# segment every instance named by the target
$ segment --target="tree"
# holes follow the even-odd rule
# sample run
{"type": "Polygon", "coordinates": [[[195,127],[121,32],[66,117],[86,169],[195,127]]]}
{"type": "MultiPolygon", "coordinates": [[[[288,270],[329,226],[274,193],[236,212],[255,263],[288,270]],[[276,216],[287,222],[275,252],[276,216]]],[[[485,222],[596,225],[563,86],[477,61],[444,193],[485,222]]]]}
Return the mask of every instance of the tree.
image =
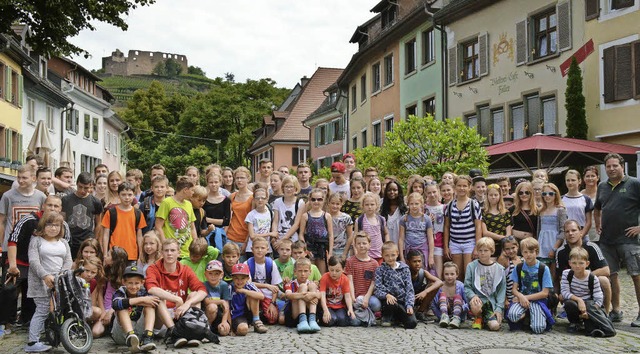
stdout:
{"type": "Polygon", "coordinates": [[[170,58],[165,61],[166,75],[166,76],[170,77],[174,77],[180,75],[182,72],[182,67],[176,59],[170,58]]]}
{"type": "Polygon", "coordinates": [[[572,60],[567,77],[567,87],[565,93],[565,106],[567,113],[567,118],[566,122],[567,130],[567,138],[587,139],[588,131],[588,125],[586,119],[585,102],[585,98],[583,94],[583,87],[581,71],[578,65],[576,58],[572,56],[572,60]]]}
{"type": "Polygon", "coordinates": [[[381,174],[394,175],[402,180],[412,174],[441,176],[444,172],[466,173],[472,168],[479,168],[484,171],[488,169],[487,154],[486,150],[482,145],[483,139],[474,128],[469,128],[459,119],[435,120],[432,115],[422,118],[410,115],[406,121],[402,121],[394,125],[393,131],[386,134],[384,148],[367,148],[354,151],[356,157],[365,156],[362,160],[358,159],[358,166],[362,169],[366,168],[367,163],[382,170],[381,174]]]}
{"type": "Polygon", "coordinates": [[[165,63],[161,61],[156,65],[152,71],[152,74],[154,74],[158,76],[166,76],[167,74],[166,67],[165,63]]]}
{"type": "Polygon", "coordinates": [[[0,33],[12,33],[11,26],[16,23],[26,24],[31,30],[33,35],[26,40],[34,52],[45,55],[64,55],[81,54],[88,58],[89,52],[69,42],[69,38],[76,36],[84,29],[95,30],[94,21],[105,22],[126,31],[128,27],[125,19],[131,9],[152,4],[156,0],[125,0],[91,1],[61,0],[53,1],[31,0],[21,1],[3,1],[0,7],[0,33]]]}
{"type": "Polygon", "coordinates": [[[202,68],[195,66],[189,66],[188,69],[187,73],[190,74],[195,75],[202,76],[206,77],[206,73],[204,72],[202,68]]]}

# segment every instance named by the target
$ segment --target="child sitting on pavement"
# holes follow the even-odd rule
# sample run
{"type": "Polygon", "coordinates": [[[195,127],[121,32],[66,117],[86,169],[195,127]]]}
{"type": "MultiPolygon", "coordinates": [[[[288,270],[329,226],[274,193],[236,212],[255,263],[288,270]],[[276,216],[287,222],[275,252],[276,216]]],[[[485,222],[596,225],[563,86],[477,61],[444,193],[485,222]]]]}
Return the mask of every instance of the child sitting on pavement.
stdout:
{"type": "Polygon", "coordinates": [[[441,327],[459,328],[462,321],[464,320],[469,309],[465,294],[464,282],[457,280],[459,274],[457,265],[454,262],[450,261],[443,264],[443,272],[444,284],[436,294],[432,304],[432,309],[438,320],[441,327]]]}
{"type": "Polygon", "coordinates": [[[230,312],[229,303],[231,297],[228,283],[222,280],[223,274],[223,267],[221,262],[216,260],[212,260],[207,265],[205,273],[206,280],[204,283],[207,292],[207,296],[203,301],[205,312],[212,331],[220,336],[225,336],[229,334],[230,328],[229,322],[230,320],[230,312]]]}
{"type": "Polygon", "coordinates": [[[426,321],[427,317],[426,312],[429,308],[438,290],[443,284],[442,280],[433,275],[423,267],[422,253],[418,250],[410,250],[405,258],[410,269],[412,282],[415,295],[416,317],[418,321],[426,321]]]}
{"type": "MultiPolygon", "coordinates": [[[[294,263],[301,259],[308,259],[307,256],[308,255],[307,248],[305,241],[300,240],[293,242],[292,248],[292,252],[291,256],[294,260],[294,263]]],[[[309,279],[318,285],[322,275],[316,265],[312,263],[311,268],[311,273],[309,279]]],[[[294,265],[291,265],[286,268],[282,274],[282,277],[285,283],[291,280],[295,279],[294,265]]]]}
{"type": "Polygon", "coordinates": [[[316,284],[309,279],[311,272],[311,261],[306,258],[299,258],[295,264],[295,279],[285,285],[285,298],[289,300],[285,308],[285,324],[289,327],[296,327],[299,333],[313,333],[321,330],[316,320],[316,309],[321,297],[320,293],[316,284]]]}
{"type": "Polygon", "coordinates": [[[323,323],[327,326],[360,326],[360,321],[356,319],[353,309],[353,300],[350,294],[350,286],[348,277],[344,274],[342,263],[338,256],[331,256],[328,261],[328,272],[323,275],[320,282],[321,302],[323,312],[322,319],[323,323]]]}
{"type": "Polygon", "coordinates": [[[144,352],[155,350],[156,346],[153,342],[153,330],[156,317],[156,310],[160,300],[158,297],[149,295],[143,284],[145,277],[141,270],[136,266],[130,266],[125,269],[122,279],[123,286],[116,290],[112,303],[112,307],[116,313],[115,319],[113,323],[111,335],[115,342],[120,345],[126,344],[130,349],[131,352],[143,351],[144,352]]]}
{"type": "Polygon", "coordinates": [[[269,242],[261,236],[254,237],[251,249],[253,256],[245,262],[249,267],[252,281],[257,288],[260,289],[265,296],[260,302],[261,317],[267,324],[275,324],[278,320],[278,309],[276,302],[280,290],[279,287],[282,282],[278,269],[274,265],[274,261],[266,255],[269,250],[269,242]]]}
{"type": "Polygon", "coordinates": [[[248,332],[248,321],[250,317],[254,327],[254,331],[258,333],[266,333],[267,329],[260,319],[259,312],[260,301],[264,299],[264,295],[250,280],[250,271],[248,265],[243,263],[239,263],[232,266],[232,276],[230,310],[232,315],[231,322],[231,330],[238,336],[245,336],[248,332]]]}
{"type": "Polygon", "coordinates": [[[375,284],[374,295],[382,302],[382,327],[390,327],[393,321],[397,321],[403,324],[405,329],[412,329],[417,326],[417,322],[414,312],[414,306],[415,296],[411,279],[411,272],[406,264],[397,261],[399,255],[398,246],[392,241],[387,241],[382,246],[382,257],[385,261],[375,270],[375,284]]]}
{"type": "Polygon", "coordinates": [[[381,311],[381,303],[379,299],[373,295],[375,284],[374,282],[375,272],[378,266],[378,262],[369,256],[370,243],[370,237],[365,231],[360,231],[355,234],[353,243],[355,250],[355,255],[346,260],[345,274],[350,278],[351,295],[354,301],[358,301],[358,297],[362,297],[362,302],[363,308],[368,308],[374,313],[381,311]]]}
{"type": "Polygon", "coordinates": [[[482,325],[487,325],[488,329],[492,331],[498,331],[503,318],[503,312],[506,287],[506,283],[504,275],[504,268],[498,263],[492,260],[492,256],[495,251],[495,244],[492,238],[486,237],[482,237],[476,244],[475,251],[478,255],[478,258],[469,264],[465,273],[465,280],[464,284],[466,297],[469,301],[470,311],[476,318],[471,328],[482,329],[482,325]]]}

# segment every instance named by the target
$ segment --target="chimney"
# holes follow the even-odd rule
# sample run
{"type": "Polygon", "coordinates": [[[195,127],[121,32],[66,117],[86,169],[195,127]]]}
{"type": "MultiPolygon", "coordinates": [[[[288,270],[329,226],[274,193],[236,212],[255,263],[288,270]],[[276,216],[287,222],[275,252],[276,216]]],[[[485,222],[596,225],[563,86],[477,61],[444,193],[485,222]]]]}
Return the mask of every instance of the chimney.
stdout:
{"type": "Polygon", "coordinates": [[[301,87],[303,87],[304,88],[309,81],[309,80],[306,75],[302,77],[300,81],[301,83],[301,87]]]}

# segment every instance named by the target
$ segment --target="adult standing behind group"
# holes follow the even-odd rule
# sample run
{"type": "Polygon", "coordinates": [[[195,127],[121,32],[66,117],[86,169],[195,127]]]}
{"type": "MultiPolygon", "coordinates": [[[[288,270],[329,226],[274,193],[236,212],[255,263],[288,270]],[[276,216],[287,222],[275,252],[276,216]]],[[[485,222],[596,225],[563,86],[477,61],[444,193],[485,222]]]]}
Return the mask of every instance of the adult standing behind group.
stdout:
{"type": "MultiPolygon", "coordinates": [[[[596,228],[600,234],[599,245],[609,265],[611,273],[610,277],[612,290],[612,310],[609,317],[614,322],[621,322],[623,315],[620,306],[620,284],[618,276],[620,261],[625,261],[628,273],[633,280],[637,302],[640,307],[640,245],[637,240],[640,229],[638,222],[640,214],[640,182],[636,178],[625,175],[623,166],[624,160],[619,154],[611,153],[604,158],[605,167],[608,180],[600,183],[598,187],[595,209],[595,218],[596,228]]],[[[640,314],[630,325],[634,327],[640,327],[640,314]]]]}

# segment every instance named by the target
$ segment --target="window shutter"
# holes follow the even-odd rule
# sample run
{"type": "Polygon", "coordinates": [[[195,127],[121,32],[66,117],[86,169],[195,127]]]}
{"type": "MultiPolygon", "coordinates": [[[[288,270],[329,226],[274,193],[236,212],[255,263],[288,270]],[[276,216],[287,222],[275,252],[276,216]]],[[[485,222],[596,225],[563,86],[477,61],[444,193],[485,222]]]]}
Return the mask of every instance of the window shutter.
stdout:
{"type": "Polygon", "coordinates": [[[560,52],[565,51],[571,49],[572,45],[571,20],[571,9],[569,1],[559,2],[556,8],[557,18],[558,40],[558,48],[560,52]]]}
{"type": "Polygon", "coordinates": [[[526,131],[526,136],[531,136],[539,132],[539,127],[541,119],[541,103],[538,95],[534,96],[527,97],[527,118],[528,128],[526,131]]]}
{"type": "Polygon", "coordinates": [[[603,72],[604,102],[607,103],[613,102],[615,99],[615,67],[616,69],[615,60],[615,46],[607,48],[603,50],[603,72]]]}
{"type": "Polygon", "coordinates": [[[318,147],[319,145],[319,135],[320,127],[318,126],[317,125],[314,129],[314,143],[315,147],[318,147]]]}
{"type": "Polygon", "coordinates": [[[333,142],[334,134],[333,129],[333,125],[332,123],[328,123],[326,126],[325,130],[326,136],[326,140],[327,144],[331,144],[333,142]]]}
{"type": "Polygon", "coordinates": [[[65,117],[65,122],[66,130],[71,130],[71,126],[72,114],[73,112],[67,109],[65,117]]]}
{"type": "Polygon", "coordinates": [[[634,85],[634,96],[636,99],[640,99],[640,41],[631,42],[633,47],[634,56],[633,54],[634,61],[633,66],[634,64],[634,76],[635,80],[634,85]]]}
{"type": "Polygon", "coordinates": [[[527,21],[523,19],[523,21],[516,23],[516,66],[525,64],[528,60],[527,25],[527,21]]]}
{"type": "Polygon", "coordinates": [[[22,75],[18,75],[18,94],[17,92],[18,101],[17,103],[19,107],[22,107],[23,105],[23,77],[22,75]]]}
{"type": "Polygon", "coordinates": [[[585,21],[589,21],[589,20],[598,18],[600,10],[600,3],[599,5],[600,0],[585,0],[585,21]]]}
{"type": "Polygon", "coordinates": [[[488,33],[485,32],[479,35],[478,39],[479,49],[479,76],[487,76],[489,69],[489,52],[488,33]]]}
{"type": "Polygon", "coordinates": [[[299,148],[292,148],[292,164],[293,166],[297,166],[299,163],[298,158],[299,160],[299,148]]]}
{"type": "Polygon", "coordinates": [[[479,125],[480,131],[480,135],[486,138],[484,144],[492,144],[490,137],[491,127],[491,120],[489,106],[484,107],[480,108],[479,113],[480,124],[479,125]]]}
{"type": "Polygon", "coordinates": [[[12,71],[11,67],[7,66],[6,67],[5,83],[6,81],[5,90],[6,93],[5,96],[6,101],[11,102],[12,102],[12,71]]]}
{"type": "Polygon", "coordinates": [[[633,85],[633,74],[632,51],[632,43],[620,45],[615,47],[615,76],[614,100],[624,100],[632,98],[634,94],[633,85]]]}
{"type": "Polygon", "coordinates": [[[449,73],[449,86],[455,85],[458,81],[458,67],[457,50],[457,46],[448,49],[449,61],[448,59],[449,73]]]}
{"type": "Polygon", "coordinates": [[[17,137],[17,142],[18,148],[17,153],[18,151],[17,157],[20,162],[23,162],[23,136],[22,134],[18,134],[17,137]]]}
{"type": "Polygon", "coordinates": [[[79,110],[74,110],[75,119],[75,123],[74,130],[76,134],[79,132],[80,119],[79,121],[80,115],[79,110]]]}

